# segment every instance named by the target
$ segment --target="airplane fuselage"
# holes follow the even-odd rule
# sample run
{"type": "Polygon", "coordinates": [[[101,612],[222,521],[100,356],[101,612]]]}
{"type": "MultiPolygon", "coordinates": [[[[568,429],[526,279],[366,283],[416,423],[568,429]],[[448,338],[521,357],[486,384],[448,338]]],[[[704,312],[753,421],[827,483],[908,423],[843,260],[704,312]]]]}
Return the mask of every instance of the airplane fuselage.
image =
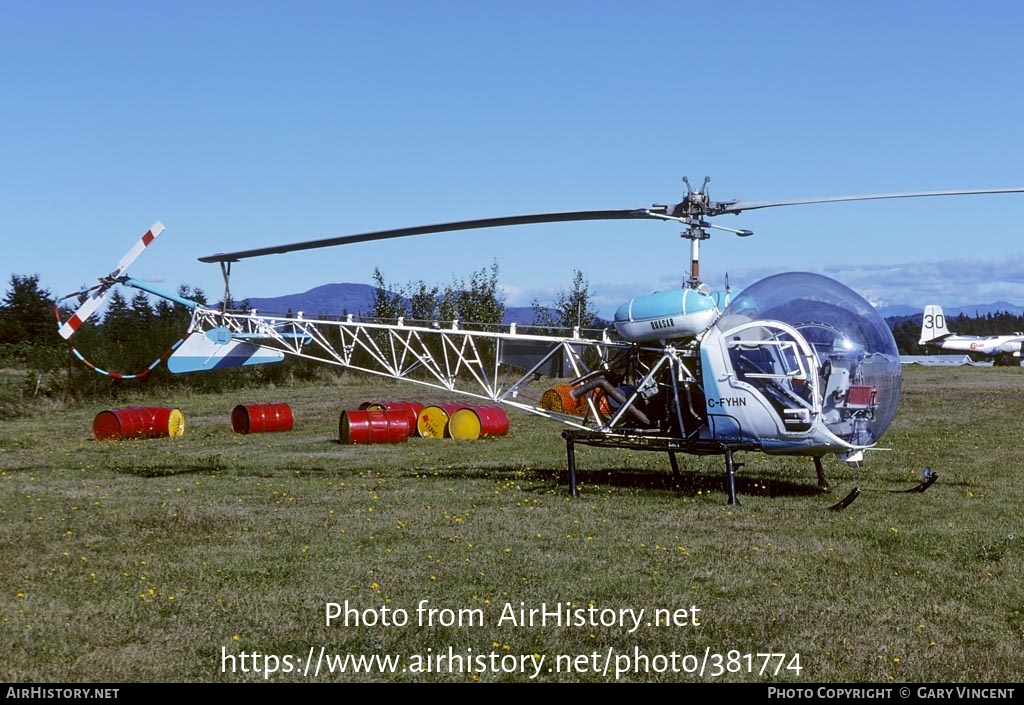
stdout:
{"type": "Polygon", "coordinates": [[[1001,336],[950,336],[944,339],[932,341],[925,341],[925,345],[938,348],[943,350],[982,355],[989,357],[1008,354],[1020,358],[1024,339],[1018,335],[1003,335],[1001,336]]]}

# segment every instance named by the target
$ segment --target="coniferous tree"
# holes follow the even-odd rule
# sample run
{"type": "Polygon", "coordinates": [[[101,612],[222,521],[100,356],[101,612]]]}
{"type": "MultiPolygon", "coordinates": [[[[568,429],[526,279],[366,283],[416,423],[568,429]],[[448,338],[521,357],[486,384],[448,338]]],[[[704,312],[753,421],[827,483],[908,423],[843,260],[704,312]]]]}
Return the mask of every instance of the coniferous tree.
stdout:
{"type": "Polygon", "coordinates": [[[150,327],[154,323],[155,315],[149,298],[143,291],[138,291],[133,296],[130,302],[130,307],[134,320],[133,322],[136,328],[150,327]]]}
{"type": "Polygon", "coordinates": [[[128,303],[119,289],[115,289],[108,294],[102,325],[103,334],[105,338],[115,345],[122,345],[127,342],[132,324],[132,313],[128,303]]]}
{"type": "Polygon", "coordinates": [[[50,345],[59,344],[53,311],[54,299],[48,290],[40,287],[38,275],[25,276],[11,275],[10,286],[0,306],[0,341],[10,344],[41,344],[50,345]]]}
{"type": "Polygon", "coordinates": [[[58,377],[65,367],[66,355],[63,339],[58,335],[54,311],[54,300],[49,291],[39,286],[39,275],[26,276],[12,275],[9,288],[0,304],[0,358],[19,366],[24,365],[31,373],[24,378],[27,393],[30,389],[32,397],[50,393],[62,384],[58,377]]]}

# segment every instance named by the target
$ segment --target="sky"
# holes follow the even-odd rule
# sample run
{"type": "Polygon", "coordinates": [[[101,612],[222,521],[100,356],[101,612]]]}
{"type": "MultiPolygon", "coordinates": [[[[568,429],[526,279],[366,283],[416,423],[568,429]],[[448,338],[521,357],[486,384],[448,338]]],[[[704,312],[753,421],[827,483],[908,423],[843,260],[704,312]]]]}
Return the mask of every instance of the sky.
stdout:
{"type": "MultiPolygon", "coordinates": [[[[156,220],[167,228],[127,273],[157,288],[197,287],[215,301],[225,290],[219,267],[197,261],[206,255],[400,227],[512,215],[596,209],[629,209],[681,200],[686,175],[697,186],[709,175],[712,199],[758,201],[933,190],[1024,187],[1023,52],[1018,48],[1024,5],[1016,2],[662,2],[437,0],[422,2],[46,1],[9,0],[0,4],[0,238],[0,275],[39,275],[40,285],[59,297],[94,285],[156,220]]],[[[701,278],[713,288],[741,289],[766,275],[797,270],[831,275],[879,306],[941,304],[949,308],[1001,301],[1024,305],[1024,193],[786,206],[719,217],[716,224],[755,231],[749,239],[714,230],[701,247],[701,278]]],[[[327,283],[372,283],[375,268],[390,285],[446,285],[496,265],[506,307],[552,302],[580,270],[604,316],[631,297],[679,286],[689,274],[689,246],[676,223],[644,220],[544,224],[421,236],[243,260],[231,268],[234,299],[294,294],[327,283]]]]}

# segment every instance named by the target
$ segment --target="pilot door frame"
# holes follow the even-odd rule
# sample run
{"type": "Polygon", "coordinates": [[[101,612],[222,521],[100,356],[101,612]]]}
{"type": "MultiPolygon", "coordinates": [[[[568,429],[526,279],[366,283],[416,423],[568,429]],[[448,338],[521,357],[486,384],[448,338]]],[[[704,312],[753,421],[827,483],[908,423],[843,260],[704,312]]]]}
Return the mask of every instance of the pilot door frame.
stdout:
{"type": "Polygon", "coordinates": [[[777,320],[757,320],[741,324],[721,333],[724,353],[720,358],[727,367],[718,377],[718,409],[708,408],[709,416],[725,414],[732,417],[744,434],[802,437],[812,433],[821,416],[822,408],[819,373],[819,358],[811,345],[795,327],[777,320]],[[770,410],[775,429],[766,428],[764,415],[758,409],[770,410]],[[761,335],[755,338],[743,335],[753,330],[762,331],[761,335]]]}

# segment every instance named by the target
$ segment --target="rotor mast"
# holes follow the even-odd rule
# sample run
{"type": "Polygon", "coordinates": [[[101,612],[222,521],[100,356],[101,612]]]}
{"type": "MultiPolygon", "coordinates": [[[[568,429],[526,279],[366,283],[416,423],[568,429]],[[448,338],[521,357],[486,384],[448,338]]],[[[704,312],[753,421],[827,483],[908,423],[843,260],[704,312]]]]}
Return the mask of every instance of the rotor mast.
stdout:
{"type": "Polygon", "coordinates": [[[686,283],[687,288],[698,288],[701,284],[699,276],[699,265],[700,241],[709,239],[710,236],[705,228],[711,225],[699,217],[707,212],[708,194],[707,187],[710,182],[710,177],[706,175],[700,190],[696,192],[690,184],[688,177],[683,176],[683,181],[688,189],[683,203],[693,207],[694,216],[689,217],[686,222],[688,226],[687,230],[681,233],[681,237],[690,240],[690,276],[686,283]]]}
{"type": "Polygon", "coordinates": [[[219,262],[224,284],[224,292],[222,302],[222,311],[226,311],[234,308],[234,304],[230,289],[231,260],[228,260],[219,262]]]}
{"type": "MultiPolygon", "coordinates": [[[[684,285],[688,288],[697,288],[701,286],[699,271],[700,242],[711,238],[707,230],[712,228],[731,232],[742,237],[753,235],[751,230],[739,230],[711,224],[703,216],[716,215],[723,211],[723,207],[733,204],[712,203],[708,189],[711,178],[706,176],[700,189],[696,190],[692,187],[687,177],[683,176],[683,181],[688,189],[682,201],[671,209],[671,214],[666,213],[665,217],[675,219],[687,225],[687,229],[679,236],[690,241],[690,276],[684,285]]],[[[654,210],[663,208],[667,211],[667,207],[654,205],[654,210]]]]}

